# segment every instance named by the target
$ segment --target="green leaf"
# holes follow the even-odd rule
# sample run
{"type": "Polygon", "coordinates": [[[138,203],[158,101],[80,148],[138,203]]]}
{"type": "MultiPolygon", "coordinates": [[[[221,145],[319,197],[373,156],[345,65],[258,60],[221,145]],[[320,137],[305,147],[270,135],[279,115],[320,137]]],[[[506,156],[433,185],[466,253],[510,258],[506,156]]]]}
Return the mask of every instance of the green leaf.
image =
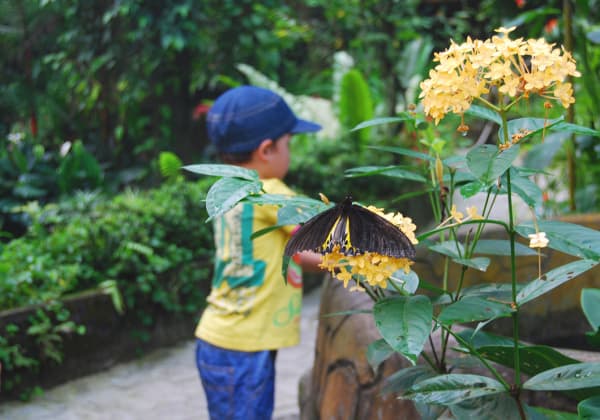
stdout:
{"type": "Polygon", "coordinates": [[[528,420],[578,420],[577,415],[573,413],[555,410],[543,407],[533,407],[526,405],[524,405],[526,415],[528,420]]]}
{"type": "Polygon", "coordinates": [[[403,355],[414,365],[417,360],[430,333],[433,314],[433,308],[428,297],[421,295],[414,296],[400,296],[382,299],[374,304],[373,313],[376,326],[382,336],[393,349],[403,355]]]}
{"type": "MultiPolygon", "coordinates": [[[[532,376],[553,368],[578,363],[580,362],[561,353],[550,347],[541,345],[526,346],[520,345],[519,347],[520,365],[521,371],[528,375],[532,376]]],[[[477,350],[484,358],[508,367],[514,367],[514,344],[506,344],[504,345],[492,345],[478,346],[477,350]]]]}
{"type": "Polygon", "coordinates": [[[488,108],[476,105],[471,105],[465,113],[467,115],[483,119],[494,122],[501,126],[502,124],[502,118],[500,114],[488,108]]]}
{"type": "Polygon", "coordinates": [[[600,289],[594,288],[584,288],[581,292],[581,305],[583,312],[592,328],[594,332],[598,331],[600,327],[600,289]]]}
{"type": "Polygon", "coordinates": [[[454,262],[458,264],[467,266],[482,271],[486,271],[490,263],[489,258],[482,257],[470,258],[471,259],[462,258],[461,255],[464,255],[464,249],[463,245],[454,241],[446,241],[441,243],[435,244],[427,247],[432,251],[451,257],[454,262]]]}
{"type": "MultiPolygon", "coordinates": [[[[538,224],[539,231],[544,232],[549,240],[548,247],[580,258],[586,258],[600,261],[600,232],[596,230],[575,224],[558,221],[539,221],[538,224]]],[[[528,239],[528,234],[534,234],[536,230],[532,222],[527,222],[519,225],[515,228],[520,235],[528,239]]]]}
{"type": "Polygon", "coordinates": [[[349,131],[354,131],[374,126],[386,124],[395,123],[406,121],[413,121],[416,119],[408,113],[404,113],[397,117],[389,117],[377,118],[362,122],[349,131]]]}
{"type": "Polygon", "coordinates": [[[468,259],[464,258],[460,258],[452,259],[455,263],[469,267],[480,271],[485,272],[490,263],[490,259],[486,257],[473,257],[468,259]]]}
{"type": "Polygon", "coordinates": [[[411,366],[400,369],[388,377],[383,388],[382,393],[399,393],[411,388],[414,384],[433,377],[437,375],[428,365],[418,365],[414,366],[411,366]]]}
{"type": "Polygon", "coordinates": [[[435,158],[427,154],[409,149],[399,147],[385,146],[372,146],[369,148],[377,150],[385,151],[406,156],[414,158],[434,162],[435,158]]]}
{"type": "Polygon", "coordinates": [[[553,269],[540,277],[526,284],[517,294],[517,304],[522,305],[544,294],[569,281],[580,274],[596,266],[598,262],[590,260],[578,260],[553,269]]]}
{"type": "Polygon", "coordinates": [[[514,398],[504,392],[491,395],[487,395],[479,398],[473,398],[465,400],[451,406],[450,409],[456,419],[485,420],[499,420],[516,419],[520,418],[519,410],[514,398]]]}
{"type": "Polygon", "coordinates": [[[452,258],[459,258],[465,253],[464,248],[462,244],[458,242],[452,241],[443,241],[445,242],[438,243],[428,246],[429,250],[448,256],[452,258]]]}
{"type": "Polygon", "coordinates": [[[600,396],[595,396],[580,402],[577,407],[580,420],[595,420],[600,418],[600,396]]]}
{"type": "Polygon", "coordinates": [[[416,272],[412,270],[407,274],[402,268],[393,273],[389,278],[388,282],[394,282],[395,287],[390,284],[388,284],[388,290],[396,290],[396,288],[400,289],[409,294],[414,294],[418,288],[419,284],[419,277],[416,272]]]}
{"type": "Polygon", "coordinates": [[[366,354],[368,362],[374,371],[377,371],[379,365],[388,358],[394,353],[394,349],[383,339],[379,339],[369,344],[366,354]]]}
{"type": "MultiPolygon", "coordinates": [[[[533,182],[529,178],[521,176],[518,173],[513,167],[510,171],[511,178],[512,192],[517,194],[529,207],[538,207],[543,203],[542,196],[542,190],[533,182]]],[[[507,179],[502,182],[503,187],[502,190],[506,192],[507,179]]]]}
{"type": "Polygon", "coordinates": [[[513,146],[501,152],[496,145],[480,145],[470,150],[467,155],[467,165],[471,173],[485,185],[490,185],[507,170],[511,167],[512,163],[518,156],[520,149],[518,145],[513,146]]]}
{"type": "Polygon", "coordinates": [[[506,392],[501,383],[494,379],[484,376],[469,374],[447,374],[424,380],[412,386],[403,396],[416,402],[420,402],[430,404],[439,404],[447,406],[461,403],[466,400],[506,392]]]}
{"type": "Polygon", "coordinates": [[[484,192],[488,187],[479,181],[472,181],[460,187],[460,193],[463,198],[469,198],[475,195],[480,192],[484,192]]]}
{"type": "Polygon", "coordinates": [[[600,363],[588,362],[590,363],[580,363],[563,366],[548,370],[532,377],[523,384],[523,389],[536,390],[568,390],[595,387],[600,387],[600,363]]]}
{"type": "Polygon", "coordinates": [[[398,166],[367,166],[363,167],[353,168],[345,171],[346,176],[352,178],[368,176],[379,175],[419,182],[427,183],[427,179],[421,175],[410,170],[403,169],[398,166]]]}
{"type": "Polygon", "coordinates": [[[475,334],[475,330],[470,328],[466,328],[457,333],[457,334],[470,344],[477,349],[484,346],[512,346],[514,342],[513,343],[513,338],[509,337],[501,336],[481,331],[475,334]]]}
{"type": "Polygon", "coordinates": [[[438,318],[441,323],[449,325],[451,324],[478,321],[498,318],[499,317],[507,316],[515,310],[508,304],[492,301],[476,296],[467,296],[452,304],[443,309],[438,318]]]}
{"type": "Polygon", "coordinates": [[[216,164],[196,164],[192,165],[183,166],[183,169],[195,173],[204,175],[226,177],[234,177],[254,181],[259,179],[258,175],[256,171],[247,169],[236,165],[216,164]]]}
{"type": "Polygon", "coordinates": [[[252,181],[236,178],[222,178],[213,184],[207,194],[206,201],[206,208],[209,216],[208,221],[223,214],[231,209],[241,200],[252,194],[258,194],[262,189],[262,183],[257,180],[252,181]]]}
{"type": "Polygon", "coordinates": [[[460,294],[464,297],[473,297],[475,296],[486,299],[490,301],[503,302],[510,302],[512,294],[512,287],[510,283],[490,283],[486,284],[480,284],[464,288],[460,294]]]}
{"type": "Polygon", "coordinates": [[[552,130],[568,132],[574,134],[590,136],[595,137],[600,137],[600,131],[592,129],[591,128],[574,124],[565,122],[560,122],[552,127],[552,130]]]}
{"type": "MultiPolygon", "coordinates": [[[[479,240],[477,243],[473,252],[477,254],[497,255],[504,256],[510,256],[510,240],[479,240]]],[[[515,254],[518,256],[536,256],[537,252],[530,248],[520,243],[515,243],[515,254]]]]}
{"type": "Polygon", "coordinates": [[[570,138],[570,133],[557,132],[559,133],[551,133],[545,138],[543,143],[535,144],[527,153],[524,158],[523,165],[524,167],[538,169],[546,169],[552,162],[554,158],[562,148],[564,141],[570,138]]]}
{"type": "MultiPolygon", "coordinates": [[[[555,127],[562,121],[562,117],[554,120],[550,120],[542,118],[520,118],[509,121],[507,125],[509,140],[512,139],[515,134],[523,134],[520,140],[521,142],[538,134],[547,133],[554,127],[555,127]]],[[[504,139],[504,135],[501,127],[498,134],[499,139],[504,139]]]]}

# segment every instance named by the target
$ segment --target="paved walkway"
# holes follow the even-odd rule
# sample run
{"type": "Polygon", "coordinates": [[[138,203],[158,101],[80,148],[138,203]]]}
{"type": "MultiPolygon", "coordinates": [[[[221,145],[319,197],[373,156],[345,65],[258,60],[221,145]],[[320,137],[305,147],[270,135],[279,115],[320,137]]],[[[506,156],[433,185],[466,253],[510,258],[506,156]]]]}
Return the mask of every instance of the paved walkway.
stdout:
{"type": "MultiPolygon", "coordinates": [[[[104,372],[74,380],[47,391],[27,403],[15,402],[0,404],[0,419],[5,420],[103,420],[107,419],[124,420],[171,420],[188,419],[201,420],[208,419],[204,394],[198,377],[194,359],[194,341],[189,341],[172,348],[158,350],[136,361],[118,365],[104,372]]],[[[302,316],[302,330],[301,345],[278,351],[276,371],[276,396],[274,418],[278,420],[291,420],[299,418],[298,397],[298,382],[302,374],[312,365],[318,318],[320,288],[305,295],[302,316]]]]}

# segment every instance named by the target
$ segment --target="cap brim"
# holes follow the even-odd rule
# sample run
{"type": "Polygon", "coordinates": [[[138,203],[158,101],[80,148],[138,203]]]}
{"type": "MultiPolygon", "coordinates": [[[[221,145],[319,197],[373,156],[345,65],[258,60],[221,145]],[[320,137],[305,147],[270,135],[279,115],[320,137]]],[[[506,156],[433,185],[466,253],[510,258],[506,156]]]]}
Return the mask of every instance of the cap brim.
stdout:
{"type": "Polygon", "coordinates": [[[314,132],[320,131],[322,127],[318,124],[304,120],[300,119],[297,119],[297,121],[293,128],[290,131],[290,133],[295,134],[314,132]]]}

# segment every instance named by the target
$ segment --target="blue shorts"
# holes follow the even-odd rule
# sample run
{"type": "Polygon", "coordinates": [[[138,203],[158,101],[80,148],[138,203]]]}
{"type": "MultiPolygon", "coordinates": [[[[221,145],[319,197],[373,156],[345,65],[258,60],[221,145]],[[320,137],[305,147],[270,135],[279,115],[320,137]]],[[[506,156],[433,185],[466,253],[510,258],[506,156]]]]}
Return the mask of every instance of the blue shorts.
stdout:
{"type": "Polygon", "coordinates": [[[269,351],[247,352],[224,349],[198,339],[196,349],[196,361],[201,381],[205,391],[211,420],[243,419],[248,420],[266,420],[271,419],[274,405],[275,360],[276,351],[269,351]]]}

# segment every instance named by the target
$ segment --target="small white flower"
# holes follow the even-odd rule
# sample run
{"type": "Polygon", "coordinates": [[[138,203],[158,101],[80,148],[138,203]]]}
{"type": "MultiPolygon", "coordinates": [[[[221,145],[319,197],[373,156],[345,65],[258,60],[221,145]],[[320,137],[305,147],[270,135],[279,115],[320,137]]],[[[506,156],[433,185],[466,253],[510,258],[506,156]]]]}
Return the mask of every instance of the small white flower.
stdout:
{"type": "Polygon", "coordinates": [[[534,234],[529,234],[528,237],[530,238],[530,242],[529,247],[534,248],[543,248],[547,246],[549,242],[549,240],[546,236],[546,232],[538,232],[534,234]]]}
{"type": "Polygon", "coordinates": [[[20,144],[24,137],[24,134],[21,132],[14,132],[9,134],[8,135],[8,140],[13,143],[16,144],[20,144]]]}
{"type": "Polygon", "coordinates": [[[70,149],[71,149],[72,143],[69,141],[65,141],[67,142],[63,143],[60,149],[60,152],[59,152],[62,157],[66,156],[70,149]]]}

